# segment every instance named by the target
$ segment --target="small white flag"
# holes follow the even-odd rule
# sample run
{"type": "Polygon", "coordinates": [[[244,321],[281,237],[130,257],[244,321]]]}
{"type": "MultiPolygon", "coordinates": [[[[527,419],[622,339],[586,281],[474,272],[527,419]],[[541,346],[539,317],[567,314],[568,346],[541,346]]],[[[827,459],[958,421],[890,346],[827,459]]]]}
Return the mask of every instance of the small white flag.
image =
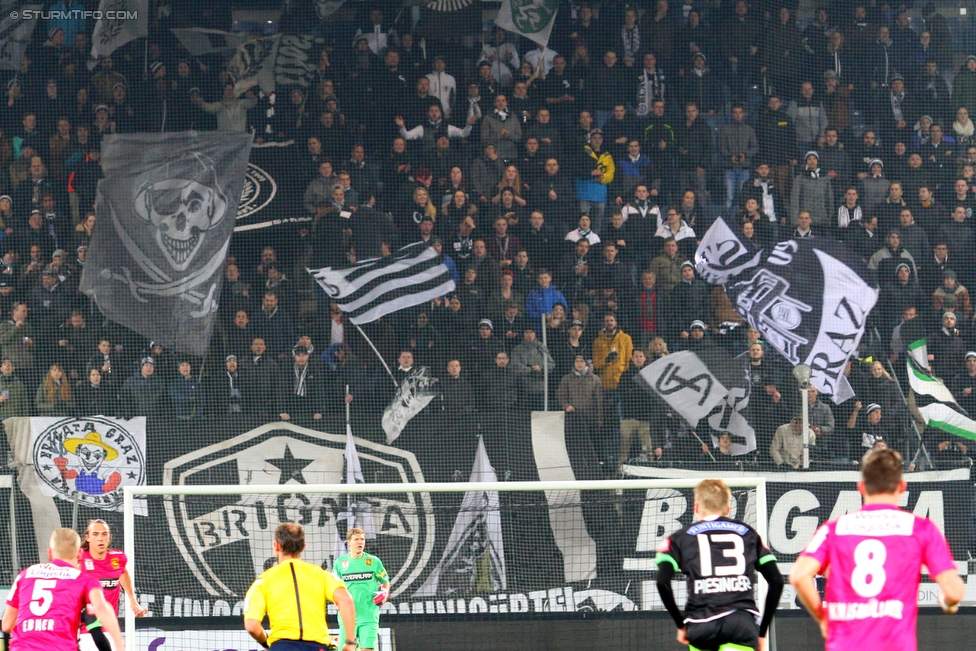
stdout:
{"type": "MultiPolygon", "coordinates": [[[[478,584],[483,583],[486,591],[506,590],[507,580],[499,501],[499,493],[495,491],[470,491],[465,494],[442,558],[414,597],[448,595],[457,592],[465,593],[478,589],[478,584]]],[[[483,440],[479,435],[478,447],[470,478],[470,482],[496,482],[497,477],[488,457],[483,440]]]]}
{"type": "Polygon", "coordinates": [[[135,39],[148,36],[149,12],[149,0],[101,0],[99,7],[102,17],[98,19],[92,36],[92,44],[91,57],[88,63],[89,71],[96,66],[98,58],[110,56],[116,49],[135,39]]]}

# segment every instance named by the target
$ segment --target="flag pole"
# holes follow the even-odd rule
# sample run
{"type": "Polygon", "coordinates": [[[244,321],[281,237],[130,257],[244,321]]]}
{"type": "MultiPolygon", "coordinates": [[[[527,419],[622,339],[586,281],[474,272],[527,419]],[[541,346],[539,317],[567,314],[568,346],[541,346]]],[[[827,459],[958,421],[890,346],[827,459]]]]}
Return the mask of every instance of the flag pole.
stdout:
{"type": "Polygon", "coordinates": [[[349,385],[347,384],[345,388],[344,400],[345,406],[346,423],[347,427],[347,432],[351,432],[350,406],[349,401],[345,398],[349,396],[349,385]]]}
{"type": "Polygon", "coordinates": [[[398,383],[391,370],[378,350],[370,339],[358,324],[354,324],[359,332],[363,337],[374,352],[393,382],[396,387],[399,387],[398,383]]]}

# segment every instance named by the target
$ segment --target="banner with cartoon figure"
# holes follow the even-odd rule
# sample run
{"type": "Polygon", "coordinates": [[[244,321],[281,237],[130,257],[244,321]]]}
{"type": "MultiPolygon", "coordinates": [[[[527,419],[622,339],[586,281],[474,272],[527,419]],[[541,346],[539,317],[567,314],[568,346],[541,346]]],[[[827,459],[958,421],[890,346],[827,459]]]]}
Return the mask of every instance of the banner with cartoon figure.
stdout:
{"type": "Polygon", "coordinates": [[[42,494],[95,508],[112,511],[122,511],[123,487],[127,485],[146,485],[146,421],[144,417],[127,420],[98,416],[84,418],[31,418],[31,449],[35,476],[42,494]]]}

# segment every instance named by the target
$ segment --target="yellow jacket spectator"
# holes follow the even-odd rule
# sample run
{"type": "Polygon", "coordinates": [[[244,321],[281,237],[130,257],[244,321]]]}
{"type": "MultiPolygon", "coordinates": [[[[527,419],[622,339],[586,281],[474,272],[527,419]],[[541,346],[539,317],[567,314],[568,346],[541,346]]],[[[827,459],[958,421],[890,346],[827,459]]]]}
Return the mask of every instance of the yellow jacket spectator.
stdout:
{"type": "Polygon", "coordinates": [[[604,318],[604,327],[593,344],[593,364],[605,390],[617,389],[621,375],[628,369],[633,351],[633,344],[630,336],[619,330],[616,317],[612,314],[607,314],[604,318]]]}

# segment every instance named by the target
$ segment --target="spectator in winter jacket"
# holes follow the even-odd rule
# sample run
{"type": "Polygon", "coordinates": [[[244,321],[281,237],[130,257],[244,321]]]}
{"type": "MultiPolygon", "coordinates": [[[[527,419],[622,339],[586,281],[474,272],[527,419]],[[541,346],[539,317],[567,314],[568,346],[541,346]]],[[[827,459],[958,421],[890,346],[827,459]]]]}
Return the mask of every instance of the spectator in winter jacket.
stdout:
{"type": "Polygon", "coordinates": [[[552,275],[547,269],[540,269],[537,273],[538,288],[532,291],[526,299],[526,314],[535,322],[544,314],[551,314],[554,306],[560,303],[568,311],[569,305],[562,293],[552,286],[552,275]]]}
{"type": "Polygon", "coordinates": [[[959,107],[966,107],[970,116],[976,116],[976,55],[969,55],[953,80],[952,106],[959,107]]]}
{"type": "Polygon", "coordinates": [[[155,360],[151,357],[146,357],[141,360],[140,370],[125,381],[120,396],[123,414],[128,417],[143,416],[153,416],[158,414],[166,394],[166,390],[163,380],[155,374],[155,360]]]}
{"type": "Polygon", "coordinates": [[[780,200],[785,201],[788,196],[791,179],[790,170],[796,159],[797,151],[797,139],[795,126],[787,111],[783,109],[780,97],[774,94],[767,99],[767,109],[760,114],[756,130],[757,137],[760,148],[760,159],[769,165],[771,174],[781,192],[780,200]]]}
{"type": "Polygon", "coordinates": [[[968,290],[958,282],[957,275],[952,269],[943,272],[943,284],[932,293],[932,307],[937,312],[950,311],[954,313],[960,318],[968,321],[972,313],[972,305],[968,290]]]}
{"type": "Polygon", "coordinates": [[[549,368],[549,374],[553,373],[554,367],[554,360],[542,342],[537,339],[535,325],[527,325],[523,331],[523,341],[513,348],[511,358],[510,365],[521,373],[528,400],[528,406],[533,410],[541,409],[543,405],[543,395],[545,391],[545,369],[549,368]]]}
{"type": "Polygon", "coordinates": [[[826,111],[822,103],[814,97],[814,90],[811,82],[802,82],[800,89],[800,96],[789,104],[787,112],[795,125],[797,144],[797,152],[807,151],[818,147],[825,137],[829,121],[826,111]]]}
{"type": "Polygon", "coordinates": [[[174,417],[180,420],[198,420],[203,418],[205,407],[205,398],[203,388],[199,381],[192,377],[192,367],[188,361],[182,361],[177,368],[178,376],[169,381],[168,390],[174,417]]]}
{"type": "Polygon", "coordinates": [[[835,197],[841,194],[850,186],[852,174],[850,158],[843,144],[839,142],[838,129],[828,126],[825,137],[824,145],[817,149],[820,156],[820,166],[831,180],[835,197]]]}
{"type": "Polygon", "coordinates": [[[608,187],[615,177],[615,163],[611,155],[603,147],[603,135],[601,129],[593,129],[589,136],[589,144],[584,145],[577,158],[576,184],[576,197],[579,202],[579,211],[592,216],[592,229],[598,233],[602,230],[605,210],[608,194],[608,187]]]}
{"type": "Polygon", "coordinates": [[[737,105],[732,108],[732,121],[724,126],[719,136],[719,149],[725,168],[726,202],[726,208],[730,209],[734,206],[742,186],[749,178],[753,158],[760,152],[755,130],[744,122],[745,110],[742,105],[737,105]]]}
{"type": "Polygon", "coordinates": [[[651,437],[651,421],[654,416],[652,407],[654,403],[648,400],[644,388],[636,381],[636,377],[648,362],[645,352],[640,349],[635,349],[632,354],[630,367],[620,376],[619,394],[623,418],[620,424],[620,445],[617,462],[619,466],[631,458],[631,444],[636,433],[644,459],[650,459],[654,454],[654,447],[651,437]]]}
{"type": "Polygon", "coordinates": [[[677,123],[675,129],[676,158],[679,187],[694,189],[699,196],[707,197],[707,172],[710,165],[713,149],[713,141],[711,131],[704,119],[700,117],[700,108],[693,102],[689,102],[685,107],[685,121],[677,123]]]}
{"type": "Polygon", "coordinates": [[[673,238],[664,241],[660,254],[651,261],[650,267],[656,277],[658,286],[666,292],[670,292],[681,280],[681,266],[687,259],[679,253],[679,246],[673,238]]]}
{"type": "Polygon", "coordinates": [[[691,69],[684,76],[684,95],[686,103],[695,103],[700,112],[713,117],[722,107],[722,80],[710,69],[706,65],[706,57],[702,52],[697,52],[692,55],[691,69]]]}
{"type": "Polygon", "coordinates": [[[886,239],[886,245],[878,250],[870,259],[868,263],[869,268],[877,270],[881,282],[892,282],[895,277],[894,272],[898,265],[904,263],[909,265],[913,278],[918,279],[917,265],[911,254],[901,246],[901,237],[899,229],[892,229],[886,239]]]}
{"type": "Polygon", "coordinates": [[[485,115],[481,124],[481,139],[482,145],[495,144],[496,151],[501,158],[509,160],[515,159],[519,153],[517,143],[522,140],[521,120],[510,113],[506,95],[496,95],[494,102],[494,110],[490,113],[485,115]]]}
{"type": "Polygon", "coordinates": [[[868,176],[861,180],[861,192],[862,202],[865,210],[873,213],[876,207],[883,203],[888,194],[890,186],[890,182],[884,175],[884,163],[879,159],[875,159],[870,162],[869,168],[870,172],[868,176]]]}
{"type": "Polygon", "coordinates": [[[619,383],[621,375],[628,369],[633,349],[633,344],[630,336],[619,329],[615,314],[606,314],[603,320],[604,327],[600,332],[593,344],[593,358],[594,368],[600,377],[604,390],[615,390],[619,383]]]}
{"type": "Polygon", "coordinates": [[[8,357],[4,357],[0,369],[0,416],[4,419],[17,416],[31,416],[26,389],[23,383],[14,373],[15,369],[13,361],[8,357]]]}
{"type": "Polygon", "coordinates": [[[562,378],[556,393],[557,399],[562,409],[597,422],[602,422],[603,410],[603,391],[601,382],[591,371],[584,356],[580,353],[573,361],[573,370],[562,378]]]}
{"type": "Polygon", "coordinates": [[[202,96],[196,95],[195,103],[200,109],[208,113],[217,115],[218,130],[235,131],[242,132],[246,130],[247,120],[247,112],[257,106],[257,99],[251,91],[247,92],[245,99],[237,99],[234,84],[225,84],[222,101],[209,103],[203,101],[202,96]]]}
{"type": "Polygon", "coordinates": [[[821,173],[819,162],[819,156],[816,151],[808,151],[805,157],[805,167],[794,179],[791,195],[791,218],[795,224],[800,210],[809,212],[814,226],[821,228],[830,228],[834,212],[834,201],[833,192],[830,180],[826,175],[821,173]]]}

